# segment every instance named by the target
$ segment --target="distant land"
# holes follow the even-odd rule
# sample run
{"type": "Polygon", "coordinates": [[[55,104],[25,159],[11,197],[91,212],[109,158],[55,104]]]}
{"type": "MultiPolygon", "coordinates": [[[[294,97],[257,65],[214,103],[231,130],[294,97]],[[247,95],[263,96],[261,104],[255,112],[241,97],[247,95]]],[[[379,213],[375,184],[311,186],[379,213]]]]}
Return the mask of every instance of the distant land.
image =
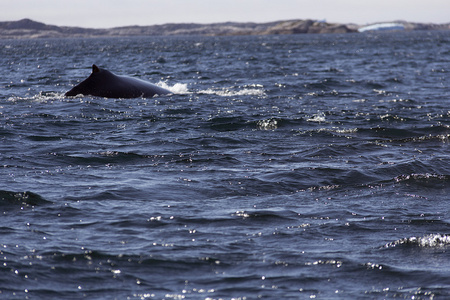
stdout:
{"type": "MultiPolygon", "coordinates": [[[[101,29],[49,25],[28,19],[23,19],[16,21],[0,22],[0,39],[21,39],[44,38],[105,37],[148,36],[202,35],[207,36],[257,35],[280,34],[336,33],[346,33],[362,31],[361,29],[369,27],[373,28],[377,28],[377,24],[360,25],[354,24],[350,24],[328,23],[324,21],[306,20],[293,20],[279,21],[264,23],[247,23],[231,22],[207,24],[185,23],[175,23],[159,25],[143,26],[130,26],[101,29]]],[[[389,22],[378,23],[384,25],[392,24],[396,26],[382,26],[378,28],[386,30],[392,29],[393,30],[450,30],[450,24],[414,23],[403,21],[389,22]]]]}

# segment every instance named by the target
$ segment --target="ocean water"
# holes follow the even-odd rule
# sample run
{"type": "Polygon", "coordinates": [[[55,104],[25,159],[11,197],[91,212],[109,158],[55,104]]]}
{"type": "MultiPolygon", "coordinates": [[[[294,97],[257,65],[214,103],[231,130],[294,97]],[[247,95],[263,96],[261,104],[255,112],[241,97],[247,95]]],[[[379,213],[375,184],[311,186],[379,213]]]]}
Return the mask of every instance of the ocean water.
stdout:
{"type": "Polygon", "coordinates": [[[0,40],[0,299],[239,299],[448,299],[450,295],[450,80],[450,32],[403,32],[332,35],[249,36],[231,37],[159,37],[87,39],[0,40]],[[64,93],[90,74],[92,63],[121,75],[136,76],[172,90],[173,94],[147,99],[107,99],[95,97],[64,97],[64,93]]]}

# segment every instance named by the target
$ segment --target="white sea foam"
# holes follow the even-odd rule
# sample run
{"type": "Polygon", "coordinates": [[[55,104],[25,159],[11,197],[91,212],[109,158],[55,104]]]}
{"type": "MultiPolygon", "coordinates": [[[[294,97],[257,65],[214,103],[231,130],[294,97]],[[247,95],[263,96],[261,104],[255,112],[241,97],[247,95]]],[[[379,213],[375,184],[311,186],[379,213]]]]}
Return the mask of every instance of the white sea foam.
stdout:
{"type": "Polygon", "coordinates": [[[199,93],[206,94],[222,96],[226,97],[229,96],[259,96],[263,97],[267,95],[261,85],[252,85],[241,89],[229,89],[225,88],[221,89],[217,89],[211,88],[204,90],[199,91],[199,93]]]}
{"type": "Polygon", "coordinates": [[[257,125],[259,129],[264,130],[274,130],[278,128],[278,122],[276,119],[272,118],[269,119],[261,120],[257,122],[257,125]]]}
{"type": "Polygon", "coordinates": [[[64,93],[48,92],[40,92],[39,94],[31,96],[21,97],[16,96],[12,96],[8,98],[8,101],[13,102],[23,101],[42,102],[47,102],[56,100],[60,100],[64,98],[64,93]]]}
{"type": "Polygon", "coordinates": [[[322,111],[321,113],[314,114],[313,116],[306,119],[306,121],[311,122],[325,122],[326,120],[325,115],[322,111]]]}
{"type": "Polygon", "coordinates": [[[166,89],[175,94],[187,94],[191,93],[188,88],[188,85],[185,83],[177,83],[172,86],[169,85],[165,82],[161,81],[157,83],[158,86],[166,89]]]}
{"type": "Polygon", "coordinates": [[[430,234],[420,237],[413,237],[401,239],[387,244],[383,247],[387,248],[394,247],[401,245],[415,245],[421,247],[442,247],[450,245],[450,237],[449,235],[441,234],[430,234]]]}
{"type": "Polygon", "coordinates": [[[412,173],[414,174],[402,175],[398,176],[393,179],[397,182],[400,182],[410,180],[424,180],[430,179],[445,180],[448,178],[444,175],[434,174],[427,173],[423,174],[417,173],[412,173]]]}

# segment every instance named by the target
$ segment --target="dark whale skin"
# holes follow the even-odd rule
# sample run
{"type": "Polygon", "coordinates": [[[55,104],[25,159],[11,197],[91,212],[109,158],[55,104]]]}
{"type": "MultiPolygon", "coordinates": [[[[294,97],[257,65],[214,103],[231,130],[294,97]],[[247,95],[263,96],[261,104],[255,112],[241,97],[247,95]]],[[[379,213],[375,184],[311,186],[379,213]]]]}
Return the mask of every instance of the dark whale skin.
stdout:
{"type": "Polygon", "coordinates": [[[136,98],[140,97],[149,98],[158,95],[170,94],[170,91],[161,87],[155,85],[143,80],[126,76],[119,76],[105,69],[101,69],[94,64],[92,67],[92,72],[89,77],[64,94],[67,96],[76,96],[80,94],[85,96],[89,95],[93,96],[111,98],[136,98]]]}

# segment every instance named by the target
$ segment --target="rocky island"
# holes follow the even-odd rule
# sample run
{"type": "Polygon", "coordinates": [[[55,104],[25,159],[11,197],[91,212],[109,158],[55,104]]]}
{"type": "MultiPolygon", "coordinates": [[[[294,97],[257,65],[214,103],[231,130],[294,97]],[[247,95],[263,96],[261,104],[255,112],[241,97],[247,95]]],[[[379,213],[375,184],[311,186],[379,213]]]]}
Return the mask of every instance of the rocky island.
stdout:
{"type": "MultiPolygon", "coordinates": [[[[347,33],[356,32],[364,26],[353,24],[328,23],[324,21],[306,20],[293,20],[279,21],[264,23],[247,23],[231,22],[207,24],[189,23],[169,24],[145,26],[130,26],[100,29],[49,25],[28,19],[23,19],[18,21],[0,22],[0,39],[22,39],[39,38],[108,37],[139,36],[162,36],[185,35],[200,35],[213,36],[285,34],[332,33],[347,33]]],[[[444,24],[433,24],[413,23],[402,21],[397,21],[396,24],[401,24],[402,30],[450,30],[450,23],[444,24]]]]}

